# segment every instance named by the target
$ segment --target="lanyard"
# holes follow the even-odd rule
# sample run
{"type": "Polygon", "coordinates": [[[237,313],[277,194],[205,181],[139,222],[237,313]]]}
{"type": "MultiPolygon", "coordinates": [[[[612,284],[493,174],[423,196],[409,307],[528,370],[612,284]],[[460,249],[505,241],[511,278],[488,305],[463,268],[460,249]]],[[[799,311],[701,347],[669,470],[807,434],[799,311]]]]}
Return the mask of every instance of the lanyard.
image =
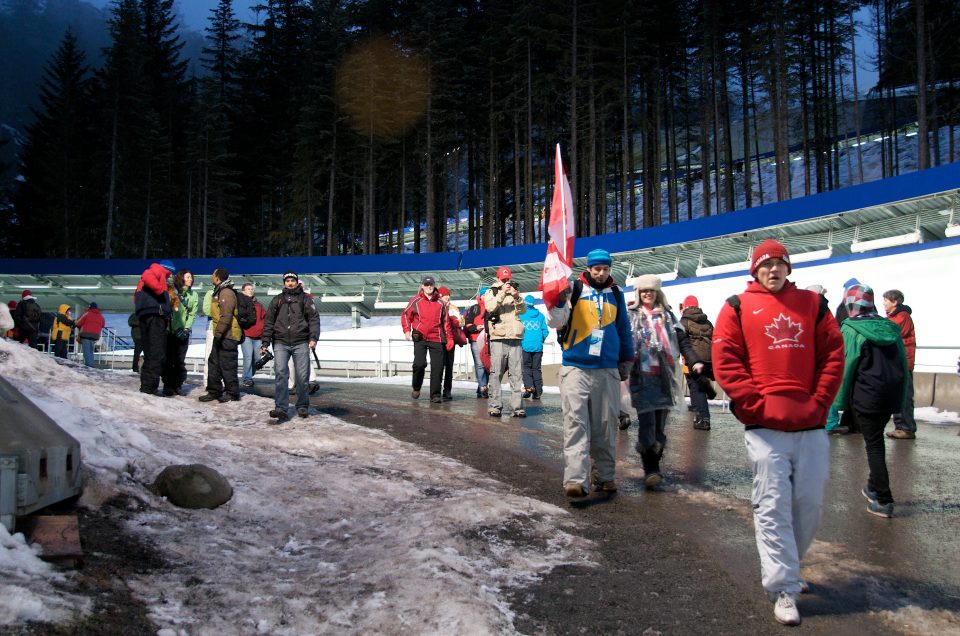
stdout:
{"type": "Polygon", "coordinates": [[[597,308],[598,322],[598,326],[602,326],[602,315],[605,298],[604,293],[594,289],[592,293],[591,300],[595,303],[597,308]]]}

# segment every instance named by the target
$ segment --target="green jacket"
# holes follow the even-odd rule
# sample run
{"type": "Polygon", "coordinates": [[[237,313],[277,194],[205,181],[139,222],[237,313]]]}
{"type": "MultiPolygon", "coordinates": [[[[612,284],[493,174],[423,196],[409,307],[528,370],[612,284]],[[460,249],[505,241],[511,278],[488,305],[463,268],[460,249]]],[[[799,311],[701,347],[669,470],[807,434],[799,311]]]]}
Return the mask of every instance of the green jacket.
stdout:
{"type": "Polygon", "coordinates": [[[170,332],[175,333],[182,328],[191,329],[199,310],[200,304],[199,295],[191,289],[184,290],[180,294],[180,303],[179,308],[173,311],[171,315],[170,332]]]}
{"type": "Polygon", "coordinates": [[[896,344],[902,364],[905,378],[901,400],[901,405],[906,402],[908,393],[909,371],[907,365],[906,354],[902,339],[899,326],[887,319],[878,317],[877,319],[846,319],[841,326],[845,353],[843,382],[833,404],[834,408],[842,411],[848,408],[858,365],[863,346],[868,341],[880,346],[896,344]]]}

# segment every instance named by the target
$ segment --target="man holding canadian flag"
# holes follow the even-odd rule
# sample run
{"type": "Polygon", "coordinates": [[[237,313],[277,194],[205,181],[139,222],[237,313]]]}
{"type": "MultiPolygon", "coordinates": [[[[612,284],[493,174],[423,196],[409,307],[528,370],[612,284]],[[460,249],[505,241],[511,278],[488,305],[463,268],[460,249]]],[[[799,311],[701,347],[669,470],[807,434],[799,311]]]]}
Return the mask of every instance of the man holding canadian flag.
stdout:
{"type": "Polygon", "coordinates": [[[574,240],[574,218],[571,191],[564,173],[558,144],[556,153],[555,186],[549,228],[551,238],[539,286],[548,312],[548,326],[558,329],[558,339],[563,351],[563,363],[559,376],[564,438],[564,492],[570,498],[586,497],[593,485],[598,491],[609,494],[616,492],[615,471],[615,444],[620,406],[620,380],[627,377],[634,358],[633,346],[623,293],[611,277],[612,258],[606,250],[594,249],[587,256],[587,269],[575,280],[572,289],[567,279],[572,272],[574,240]],[[595,475],[597,484],[590,484],[595,475]]]}

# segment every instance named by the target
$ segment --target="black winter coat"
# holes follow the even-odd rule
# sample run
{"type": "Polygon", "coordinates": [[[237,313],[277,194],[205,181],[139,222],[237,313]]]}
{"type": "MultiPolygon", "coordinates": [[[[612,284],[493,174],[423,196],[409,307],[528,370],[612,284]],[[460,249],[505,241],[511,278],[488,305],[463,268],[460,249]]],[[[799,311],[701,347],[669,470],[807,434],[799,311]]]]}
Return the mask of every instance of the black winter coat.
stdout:
{"type": "Polygon", "coordinates": [[[312,299],[304,293],[300,286],[292,290],[285,289],[271,300],[266,311],[262,339],[264,345],[279,343],[290,346],[318,339],[320,328],[318,312],[312,299]]]}

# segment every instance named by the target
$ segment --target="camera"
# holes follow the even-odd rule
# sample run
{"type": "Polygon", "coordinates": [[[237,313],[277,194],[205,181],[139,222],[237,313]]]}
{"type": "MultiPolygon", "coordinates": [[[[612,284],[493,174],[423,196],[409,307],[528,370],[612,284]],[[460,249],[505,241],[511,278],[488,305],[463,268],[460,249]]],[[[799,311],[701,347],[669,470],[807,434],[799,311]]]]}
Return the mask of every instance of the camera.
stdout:
{"type": "Polygon", "coordinates": [[[255,372],[260,370],[269,362],[274,359],[274,354],[270,350],[266,350],[258,360],[254,362],[253,366],[255,372]]]}
{"type": "Polygon", "coordinates": [[[519,291],[519,285],[516,281],[512,280],[505,282],[505,286],[506,285],[517,291],[519,291]]]}

